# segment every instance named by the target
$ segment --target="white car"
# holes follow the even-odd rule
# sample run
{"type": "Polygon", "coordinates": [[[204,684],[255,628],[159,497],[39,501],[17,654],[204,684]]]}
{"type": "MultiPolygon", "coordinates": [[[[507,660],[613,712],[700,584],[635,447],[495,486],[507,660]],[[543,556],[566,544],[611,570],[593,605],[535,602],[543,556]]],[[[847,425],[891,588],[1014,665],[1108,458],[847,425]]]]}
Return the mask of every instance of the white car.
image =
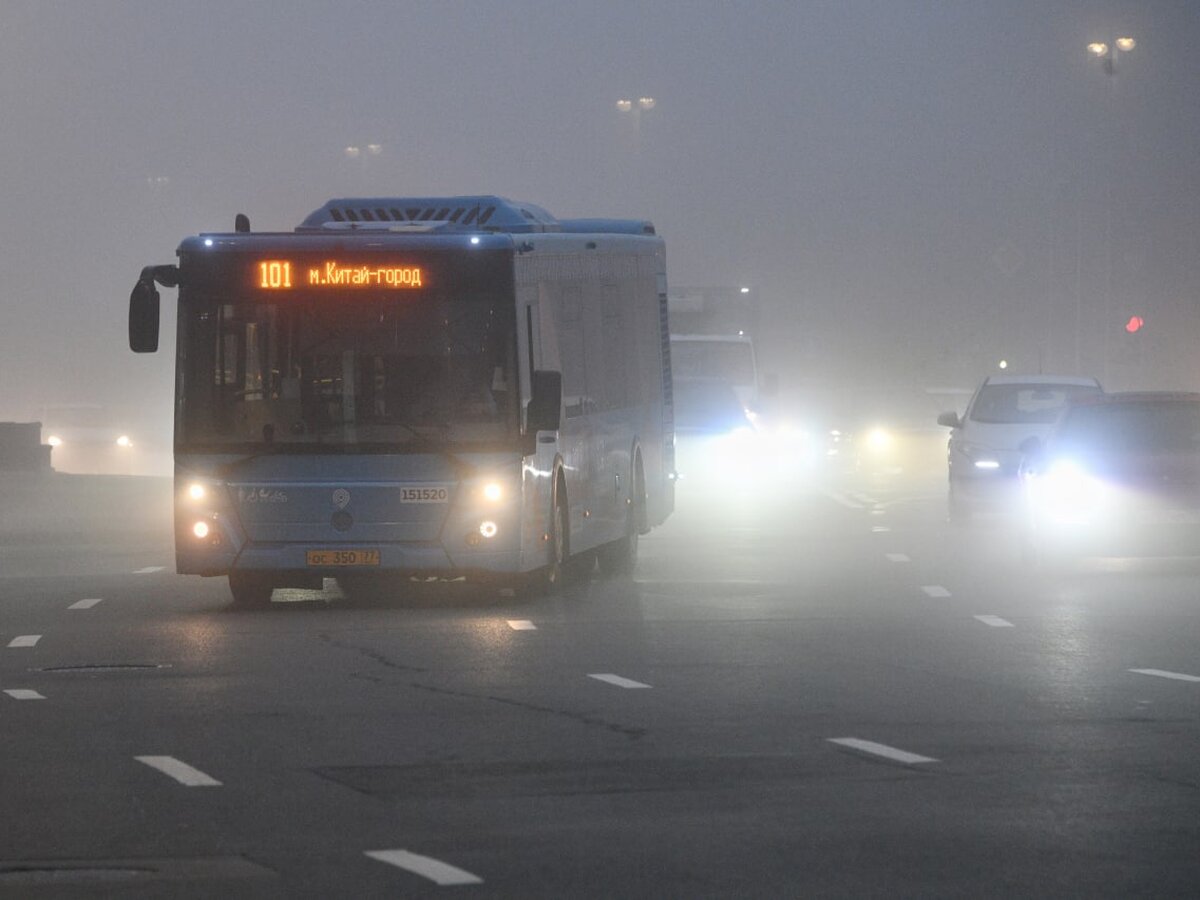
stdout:
{"type": "Polygon", "coordinates": [[[1077,397],[1103,394],[1099,381],[1092,377],[1036,375],[994,375],[986,378],[975,392],[962,416],[952,412],[940,414],[938,423],[952,429],[948,447],[949,514],[952,521],[968,521],[974,512],[987,509],[1002,510],[1018,498],[1018,473],[1023,453],[1020,446],[1032,437],[1044,439],[1070,400],[1077,397]]]}

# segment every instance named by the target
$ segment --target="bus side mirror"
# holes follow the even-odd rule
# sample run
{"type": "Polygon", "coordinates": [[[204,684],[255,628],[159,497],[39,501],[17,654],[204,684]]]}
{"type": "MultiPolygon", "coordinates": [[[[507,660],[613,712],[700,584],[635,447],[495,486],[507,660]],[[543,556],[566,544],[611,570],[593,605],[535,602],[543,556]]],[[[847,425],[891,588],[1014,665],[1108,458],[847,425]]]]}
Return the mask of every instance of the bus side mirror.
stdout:
{"type": "Polygon", "coordinates": [[[152,353],[158,350],[160,321],[160,298],[154,283],[152,274],[148,279],[143,271],[143,276],[134,287],[130,297],[128,324],[129,346],[134,353],[152,353]]]}
{"type": "Polygon", "coordinates": [[[531,436],[540,431],[556,431],[560,428],[562,405],[562,376],[560,372],[548,370],[536,370],[532,373],[531,398],[527,408],[526,428],[527,434],[531,436]]]}

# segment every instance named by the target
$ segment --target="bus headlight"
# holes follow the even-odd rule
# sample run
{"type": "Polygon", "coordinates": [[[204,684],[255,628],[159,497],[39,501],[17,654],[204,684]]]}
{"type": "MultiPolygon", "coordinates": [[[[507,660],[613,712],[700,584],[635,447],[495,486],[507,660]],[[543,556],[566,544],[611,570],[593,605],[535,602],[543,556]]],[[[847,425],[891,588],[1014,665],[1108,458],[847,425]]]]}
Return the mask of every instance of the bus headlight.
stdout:
{"type": "Polygon", "coordinates": [[[197,483],[191,483],[187,489],[187,495],[190,500],[199,502],[204,499],[207,493],[204,485],[197,483]]]}
{"type": "Polygon", "coordinates": [[[488,520],[481,523],[479,527],[479,533],[483,538],[488,539],[494,538],[498,531],[497,524],[493,521],[488,520]]]}
{"type": "Polygon", "coordinates": [[[195,537],[199,539],[203,539],[207,538],[210,532],[210,527],[206,521],[196,521],[192,528],[192,532],[195,537]]]}
{"type": "Polygon", "coordinates": [[[483,488],[482,492],[485,499],[491,502],[496,502],[500,500],[503,495],[503,490],[501,484],[497,482],[489,482],[483,488]]]}

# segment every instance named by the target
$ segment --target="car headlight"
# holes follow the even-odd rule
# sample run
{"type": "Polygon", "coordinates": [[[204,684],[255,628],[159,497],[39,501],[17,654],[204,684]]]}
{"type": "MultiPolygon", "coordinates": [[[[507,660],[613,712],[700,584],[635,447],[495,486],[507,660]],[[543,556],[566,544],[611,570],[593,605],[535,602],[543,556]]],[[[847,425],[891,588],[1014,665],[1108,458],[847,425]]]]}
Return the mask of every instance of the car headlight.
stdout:
{"type": "Polygon", "coordinates": [[[123,448],[130,448],[134,445],[128,435],[122,434],[116,440],[116,446],[123,448]]]}
{"type": "Polygon", "coordinates": [[[1045,471],[1032,477],[1031,488],[1033,498],[1040,512],[1057,521],[1066,522],[1087,520],[1094,516],[1103,499],[1103,486],[1074,460],[1059,460],[1050,464],[1045,471]]]}
{"type": "Polygon", "coordinates": [[[47,442],[48,445],[55,448],[62,446],[63,442],[61,438],[56,435],[52,435],[48,437],[47,442]]]}
{"type": "Polygon", "coordinates": [[[978,471],[995,471],[1001,469],[1001,463],[994,449],[985,446],[969,444],[958,444],[957,449],[971,464],[978,471]]]}

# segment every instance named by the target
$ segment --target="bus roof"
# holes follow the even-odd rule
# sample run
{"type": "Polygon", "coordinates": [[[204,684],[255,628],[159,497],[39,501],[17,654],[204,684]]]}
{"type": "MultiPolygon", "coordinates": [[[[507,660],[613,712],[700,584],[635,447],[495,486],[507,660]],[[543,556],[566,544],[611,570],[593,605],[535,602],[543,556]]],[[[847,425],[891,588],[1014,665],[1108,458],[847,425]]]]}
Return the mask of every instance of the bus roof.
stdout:
{"type": "Polygon", "coordinates": [[[564,232],[577,233],[655,234],[654,226],[649,221],[593,218],[560,220],[544,209],[534,204],[514,201],[494,195],[468,195],[445,197],[380,197],[332,199],[306,217],[296,230],[300,232],[318,231],[379,230],[414,232],[494,232],[511,234],[564,232]]]}

